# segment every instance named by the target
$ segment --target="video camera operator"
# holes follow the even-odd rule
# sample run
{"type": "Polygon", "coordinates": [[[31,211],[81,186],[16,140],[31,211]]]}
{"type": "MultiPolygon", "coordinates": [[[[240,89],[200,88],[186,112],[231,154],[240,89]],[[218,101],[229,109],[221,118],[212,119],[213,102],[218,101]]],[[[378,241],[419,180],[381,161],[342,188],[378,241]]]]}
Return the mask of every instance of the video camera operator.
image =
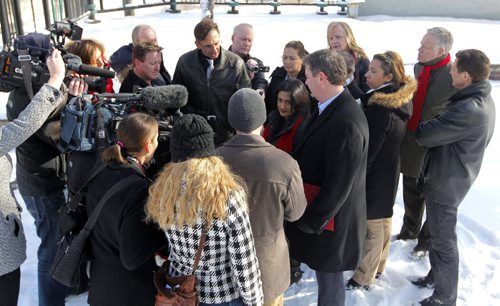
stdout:
{"type": "Polygon", "coordinates": [[[0,128],[0,170],[3,174],[0,180],[0,253],[0,300],[3,305],[17,305],[20,279],[20,266],[26,258],[26,242],[20,218],[20,209],[17,205],[15,199],[9,191],[9,183],[13,165],[7,152],[16,147],[17,159],[17,178],[19,189],[28,209],[34,218],[38,236],[42,239],[38,252],[39,260],[38,271],[39,305],[64,305],[65,288],[50,278],[48,270],[55,254],[58,233],[56,219],[58,207],[64,203],[64,170],[60,169],[62,157],[57,150],[51,146],[56,136],[50,134],[59,112],[65,104],[67,96],[66,90],[73,95],[80,95],[85,87],[82,81],[72,80],[67,88],[60,89],[65,75],[65,65],[59,50],[55,50],[45,60],[51,76],[46,84],[36,89],[37,93],[31,101],[24,88],[18,88],[10,94],[7,106],[7,114],[10,122],[0,128]]]}
{"type": "Polygon", "coordinates": [[[254,57],[249,54],[253,44],[253,38],[254,34],[252,25],[245,23],[241,23],[234,28],[232,38],[231,36],[232,44],[228,50],[231,51],[241,57],[245,63],[247,70],[247,72],[251,80],[251,87],[264,97],[268,86],[268,82],[264,73],[269,71],[269,67],[264,65],[260,59],[254,57]]]}
{"type": "MultiPolygon", "coordinates": [[[[82,39],[69,42],[65,45],[67,52],[80,57],[82,63],[88,65],[109,70],[110,66],[105,56],[105,46],[99,41],[92,39],[82,39]]],[[[85,82],[89,85],[88,92],[91,93],[97,92],[100,93],[114,93],[112,78],[89,76],[85,76],[85,82]]]]}

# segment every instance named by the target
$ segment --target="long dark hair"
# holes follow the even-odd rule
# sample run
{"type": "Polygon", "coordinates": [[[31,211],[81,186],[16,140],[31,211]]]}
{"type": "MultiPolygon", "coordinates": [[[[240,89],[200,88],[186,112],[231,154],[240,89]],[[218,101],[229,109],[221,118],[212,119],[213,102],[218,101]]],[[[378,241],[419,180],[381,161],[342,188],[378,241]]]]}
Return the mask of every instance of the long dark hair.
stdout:
{"type": "Polygon", "coordinates": [[[144,113],[132,113],[120,122],[116,135],[117,144],[110,146],[102,153],[101,157],[104,162],[116,161],[122,164],[127,164],[126,156],[134,156],[138,153],[141,152],[147,142],[155,137],[158,131],[158,122],[151,116],[144,113]]]}
{"type": "Polygon", "coordinates": [[[288,79],[281,82],[277,90],[277,96],[281,90],[289,94],[291,107],[293,114],[297,113],[302,114],[305,118],[309,114],[310,104],[310,98],[309,93],[306,87],[301,80],[294,79],[288,79]]]}

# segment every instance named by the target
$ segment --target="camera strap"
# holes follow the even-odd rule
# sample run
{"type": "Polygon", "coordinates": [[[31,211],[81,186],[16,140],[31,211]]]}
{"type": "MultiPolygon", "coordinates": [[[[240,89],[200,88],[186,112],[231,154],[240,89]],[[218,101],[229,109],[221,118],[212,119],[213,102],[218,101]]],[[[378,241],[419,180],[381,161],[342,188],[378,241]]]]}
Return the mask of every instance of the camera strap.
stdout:
{"type": "Polygon", "coordinates": [[[24,40],[24,38],[20,38],[18,44],[18,60],[21,64],[21,66],[23,73],[23,77],[25,85],[26,90],[31,100],[33,98],[32,77],[31,56],[24,40]]]}

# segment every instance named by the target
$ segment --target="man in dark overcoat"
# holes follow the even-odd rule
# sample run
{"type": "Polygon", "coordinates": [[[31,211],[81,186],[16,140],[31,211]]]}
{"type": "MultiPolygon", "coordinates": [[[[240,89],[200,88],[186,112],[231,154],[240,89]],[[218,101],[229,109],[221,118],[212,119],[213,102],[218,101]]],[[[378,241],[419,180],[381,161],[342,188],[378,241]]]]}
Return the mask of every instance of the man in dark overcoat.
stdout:
{"type": "Polygon", "coordinates": [[[308,205],[304,214],[298,221],[287,225],[287,236],[289,240],[291,258],[303,262],[316,271],[318,286],[318,305],[345,305],[345,286],[343,278],[343,271],[357,269],[362,256],[366,227],[366,207],[365,184],[368,144],[368,124],[361,109],[349,92],[343,88],[346,77],[346,67],[343,58],[336,51],[325,49],[313,53],[305,58],[307,84],[313,97],[319,101],[318,108],[312,115],[299,136],[297,144],[292,154],[298,161],[302,174],[308,205]]]}

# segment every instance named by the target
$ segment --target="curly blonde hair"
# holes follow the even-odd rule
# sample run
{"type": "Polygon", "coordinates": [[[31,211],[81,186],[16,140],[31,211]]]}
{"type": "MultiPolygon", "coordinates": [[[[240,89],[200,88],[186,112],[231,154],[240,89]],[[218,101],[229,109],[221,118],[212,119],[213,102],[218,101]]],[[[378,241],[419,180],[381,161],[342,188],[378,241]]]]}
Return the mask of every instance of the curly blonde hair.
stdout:
{"type": "Polygon", "coordinates": [[[232,173],[227,165],[219,157],[211,156],[210,157],[196,158],[189,159],[183,162],[167,164],[149,190],[149,197],[145,208],[147,220],[151,220],[159,224],[161,228],[167,228],[174,225],[178,226],[193,225],[200,214],[209,224],[215,219],[225,219],[227,200],[234,192],[241,192],[245,194],[245,185],[242,179],[232,173]]]}

